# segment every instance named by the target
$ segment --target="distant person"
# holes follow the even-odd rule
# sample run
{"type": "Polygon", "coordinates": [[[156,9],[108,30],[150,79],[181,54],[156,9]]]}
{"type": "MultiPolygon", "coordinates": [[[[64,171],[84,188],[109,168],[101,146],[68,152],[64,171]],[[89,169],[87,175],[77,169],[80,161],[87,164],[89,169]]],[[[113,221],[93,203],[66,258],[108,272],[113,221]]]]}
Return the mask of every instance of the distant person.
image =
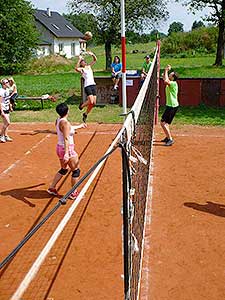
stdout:
{"type": "Polygon", "coordinates": [[[141,73],[141,80],[140,85],[142,85],[145,79],[146,78],[149,71],[152,63],[150,57],[150,55],[147,55],[143,58],[145,58],[145,60],[142,66],[141,73]]]}
{"type": "Polygon", "coordinates": [[[15,82],[13,78],[14,77],[9,77],[11,78],[8,78],[9,83],[10,99],[10,103],[11,105],[13,110],[15,109],[16,103],[16,101],[15,103],[17,97],[18,97],[17,87],[15,82]]]}
{"type": "MultiPolygon", "coordinates": [[[[77,126],[72,126],[66,117],[68,117],[69,109],[66,103],[61,103],[56,106],[56,110],[59,115],[57,119],[55,124],[57,133],[58,141],[56,149],[57,155],[59,159],[60,165],[60,169],[56,174],[50,186],[47,191],[50,195],[59,196],[57,191],[56,186],[60,179],[67,174],[68,170],[68,165],[72,172],[71,183],[72,188],[78,181],[80,174],[78,154],[76,152],[74,148],[75,147],[74,142],[74,134],[76,129],[83,128],[87,128],[86,124],[81,124],[77,126]]],[[[76,189],[70,196],[69,199],[75,200],[79,193],[76,189]]]]}
{"type": "Polygon", "coordinates": [[[122,77],[122,63],[121,65],[119,56],[115,56],[112,64],[111,65],[112,74],[111,75],[114,85],[113,90],[117,90],[118,89],[118,85],[121,77],[122,77]]]}
{"type": "Polygon", "coordinates": [[[173,119],[174,118],[179,106],[178,97],[178,83],[177,85],[178,74],[175,72],[171,72],[169,75],[168,73],[171,69],[171,65],[168,65],[165,69],[163,76],[163,79],[166,86],[165,90],[166,96],[166,108],[162,116],[161,121],[161,126],[166,136],[161,142],[165,142],[165,146],[170,146],[174,143],[174,139],[172,137],[170,130],[170,124],[172,123],[173,119]]]}
{"type": "Polygon", "coordinates": [[[80,55],[76,65],[75,70],[81,74],[84,80],[84,88],[87,98],[87,100],[79,105],[79,109],[81,110],[85,107],[87,107],[86,113],[83,113],[83,122],[86,122],[87,117],[90,112],[92,109],[96,104],[96,84],[94,80],[94,77],[93,72],[91,67],[96,63],[97,59],[97,58],[93,52],[88,51],[87,54],[92,56],[92,61],[88,64],[81,55],[80,55]]]}
{"type": "Polygon", "coordinates": [[[3,143],[12,141],[12,138],[8,136],[7,131],[8,133],[8,128],[10,124],[10,117],[9,115],[11,110],[10,107],[10,100],[9,83],[8,79],[2,79],[1,81],[0,96],[0,114],[3,121],[3,125],[1,131],[0,142],[3,143]]]}

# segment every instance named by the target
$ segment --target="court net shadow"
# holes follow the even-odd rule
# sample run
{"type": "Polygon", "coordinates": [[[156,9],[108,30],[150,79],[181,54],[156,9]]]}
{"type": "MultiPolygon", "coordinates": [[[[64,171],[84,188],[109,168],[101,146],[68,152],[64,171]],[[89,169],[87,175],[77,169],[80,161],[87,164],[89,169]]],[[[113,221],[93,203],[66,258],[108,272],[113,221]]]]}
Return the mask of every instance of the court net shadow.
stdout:
{"type": "Polygon", "coordinates": [[[185,201],[184,206],[191,208],[195,210],[198,210],[206,213],[213,214],[220,217],[225,217],[225,205],[223,204],[216,203],[209,201],[207,201],[206,204],[201,204],[193,202],[186,202],[185,201]]]}

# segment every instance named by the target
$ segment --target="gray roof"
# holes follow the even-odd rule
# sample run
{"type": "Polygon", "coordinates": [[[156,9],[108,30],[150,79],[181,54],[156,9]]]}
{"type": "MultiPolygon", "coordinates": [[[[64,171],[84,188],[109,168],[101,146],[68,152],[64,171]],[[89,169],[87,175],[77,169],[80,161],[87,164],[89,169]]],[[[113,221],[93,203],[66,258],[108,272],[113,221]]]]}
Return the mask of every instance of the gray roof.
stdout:
{"type": "Polygon", "coordinates": [[[53,11],[50,11],[50,16],[48,15],[47,10],[42,10],[36,9],[34,13],[34,18],[35,16],[36,21],[38,21],[50,31],[58,38],[62,37],[67,38],[83,38],[84,35],[68,21],[61,15],[57,12],[53,11]]]}

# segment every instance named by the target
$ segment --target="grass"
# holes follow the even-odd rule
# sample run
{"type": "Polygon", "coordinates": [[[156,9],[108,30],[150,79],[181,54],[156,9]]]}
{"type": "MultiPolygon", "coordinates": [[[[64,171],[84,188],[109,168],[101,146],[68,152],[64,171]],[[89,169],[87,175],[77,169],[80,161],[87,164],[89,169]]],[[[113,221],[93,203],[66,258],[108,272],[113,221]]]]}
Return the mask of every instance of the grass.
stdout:
{"type": "MultiPolygon", "coordinates": [[[[208,107],[204,105],[200,105],[196,107],[189,106],[191,107],[180,107],[178,112],[174,120],[174,124],[178,124],[182,125],[187,124],[191,125],[212,126],[221,126],[225,127],[225,107],[208,107]]],[[[162,114],[163,108],[161,108],[160,111],[160,115],[162,114]]]]}
{"type": "MultiPolygon", "coordinates": [[[[201,105],[197,107],[180,107],[178,112],[174,120],[173,124],[177,124],[181,125],[188,124],[206,126],[221,126],[225,127],[225,107],[221,108],[212,107],[208,107],[204,105],[201,105]]],[[[121,106],[113,104],[115,105],[96,106],[90,114],[88,118],[88,122],[107,123],[123,123],[124,117],[119,116],[123,110],[121,106]]],[[[54,122],[57,116],[54,108],[45,109],[41,110],[39,105],[39,110],[34,111],[28,110],[20,111],[16,111],[11,114],[11,122],[54,122]]],[[[77,100],[75,104],[71,104],[67,102],[69,106],[70,110],[70,120],[75,123],[80,123],[82,119],[82,114],[78,108],[78,103],[77,100]]],[[[159,120],[164,110],[164,107],[160,107],[159,120]]]]}
{"type": "MultiPolygon", "coordinates": [[[[15,75],[14,78],[17,84],[20,96],[40,96],[44,94],[48,94],[56,96],[58,102],[54,103],[47,101],[44,102],[44,109],[42,110],[40,101],[18,101],[16,111],[11,114],[12,123],[21,121],[26,122],[38,121],[43,122],[54,121],[56,116],[55,107],[57,103],[66,101],[70,105],[71,111],[71,117],[74,122],[80,122],[81,116],[77,106],[81,98],[80,85],[80,74],[74,72],[74,67],[76,59],[69,60],[61,57],[51,57],[33,61],[27,73],[15,75]]],[[[184,58],[161,58],[161,73],[167,64],[171,64],[173,68],[178,72],[181,78],[203,78],[207,77],[216,78],[225,77],[225,66],[219,67],[214,67],[215,56],[209,55],[205,56],[184,58]]],[[[202,106],[197,107],[181,108],[176,117],[176,122],[192,124],[207,125],[220,125],[225,126],[224,121],[224,108],[209,108],[202,106]]],[[[127,69],[134,69],[140,70],[146,54],[153,54],[155,49],[155,42],[146,44],[127,45],[127,69]]],[[[123,121],[119,115],[123,109],[117,105],[105,105],[107,106],[95,108],[90,115],[89,122],[119,123],[123,121]]],[[[105,55],[103,46],[98,46],[91,49],[97,55],[98,60],[94,67],[95,76],[110,75],[110,72],[104,71],[105,67],[105,55]]],[[[113,46],[112,49],[112,56],[117,55],[121,56],[121,49],[113,46]]]]}
{"type": "MultiPolygon", "coordinates": [[[[109,123],[123,123],[125,117],[121,117],[122,109],[119,105],[106,105],[104,106],[96,106],[93,110],[88,117],[88,122],[109,123]]],[[[30,110],[18,111],[11,113],[11,121],[14,122],[54,122],[57,116],[55,108],[46,109],[33,111],[30,110]]],[[[68,104],[70,111],[69,115],[71,122],[78,123],[82,123],[82,112],[78,108],[78,104],[68,104]]]]}

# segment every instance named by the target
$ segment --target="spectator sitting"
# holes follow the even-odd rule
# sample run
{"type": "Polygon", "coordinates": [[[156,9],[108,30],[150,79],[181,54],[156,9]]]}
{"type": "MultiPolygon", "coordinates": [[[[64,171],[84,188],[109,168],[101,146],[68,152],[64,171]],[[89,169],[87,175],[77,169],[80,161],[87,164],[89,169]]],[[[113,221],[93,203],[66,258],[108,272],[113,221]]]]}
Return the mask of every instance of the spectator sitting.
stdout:
{"type": "Polygon", "coordinates": [[[148,73],[151,66],[150,55],[146,55],[145,58],[145,60],[142,66],[141,73],[141,80],[140,84],[142,85],[144,81],[147,76],[148,73]]]}
{"type": "Polygon", "coordinates": [[[14,77],[10,77],[9,79],[8,77],[9,85],[10,99],[10,103],[12,107],[13,111],[14,110],[16,105],[15,101],[18,96],[16,83],[15,82],[13,78],[14,77]]]}
{"type": "Polygon", "coordinates": [[[119,56],[115,56],[112,65],[111,63],[112,75],[111,75],[114,85],[113,90],[117,90],[118,88],[119,81],[122,76],[122,63],[121,65],[119,56]]]}

